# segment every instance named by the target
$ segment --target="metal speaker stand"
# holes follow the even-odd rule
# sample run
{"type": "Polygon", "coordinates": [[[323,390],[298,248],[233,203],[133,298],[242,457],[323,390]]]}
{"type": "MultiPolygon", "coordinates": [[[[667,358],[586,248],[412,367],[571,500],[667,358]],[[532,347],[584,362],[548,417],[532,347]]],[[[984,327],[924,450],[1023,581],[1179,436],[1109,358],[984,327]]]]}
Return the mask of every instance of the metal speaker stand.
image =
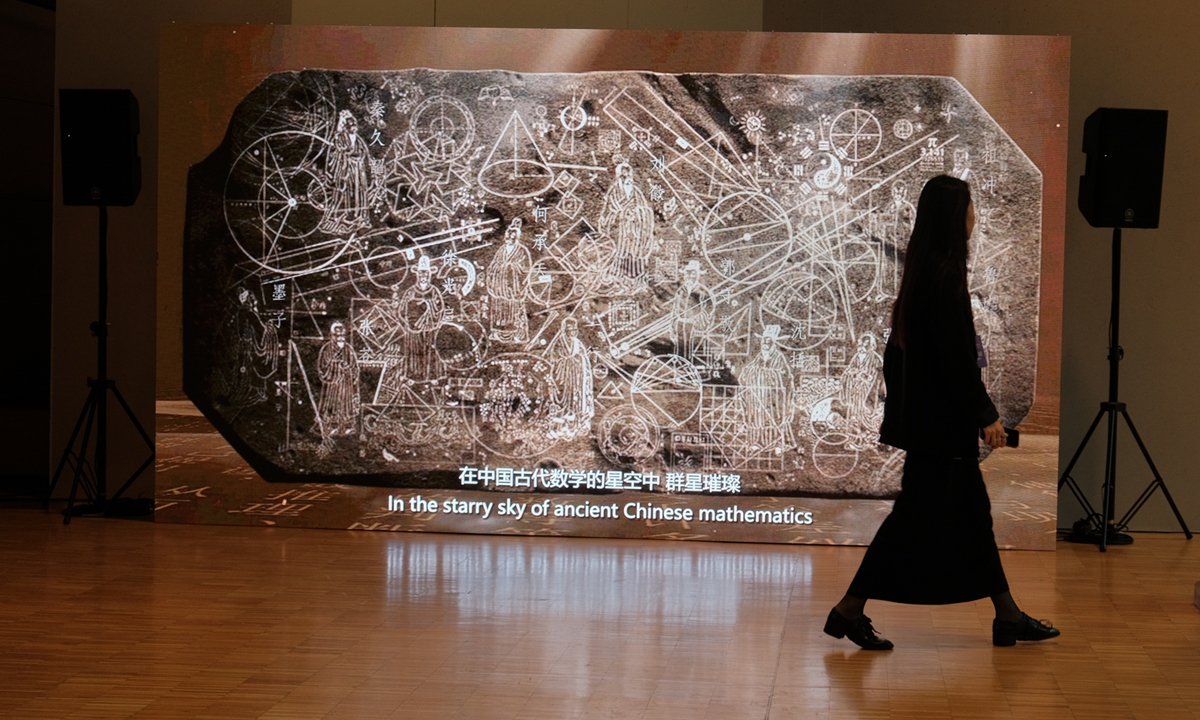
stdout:
{"type": "Polygon", "coordinates": [[[74,475],[67,506],[64,512],[64,524],[69,524],[73,515],[103,515],[108,513],[115,503],[135,480],[155,459],[155,445],[121,394],[114,380],[109,379],[107,373],[107,312],[108,294],[107,271],[107,206],[100,205],[99,213],[99,319],[90,325],[92,333],[97,339],[97,374],[95,378],[88,378],[89,393],[53,477],[44,500],[44,507],[48,508],[50,499],[64,469],[70,462],[74,475]],[[150,450],[149,457],[111,497],[107,497],[107,400],[110,390],[150,450]],[[95,442],[92,465],[92,478],[88,480],[86,471],[88,445],[95,428],[95,442]],[[87,504],[76,505],[76,499],[81,486],[88,500],[87,504]],[[78,452],[73,451],[82,427],[84,429],[78,452]]]}
{"type": "Polygon", "coordinates": [[[1161,489],[1187,539],[1191,539],[1192,535],[1135,426],[1127,410],[1126,404],[1118,401],[1119,363],[1124,354],[1119,341],[1121,242],[1121,229],[1116,226],[1113,230],[1112,272],[1109,360],[1109,388],[1108,401],[1101,403],[1100,409],[1090,427],[1058,482],[1059,491],[1066,484],[1086,512],[1086,518],[1076,523],[1067,541],[1097,544],[1101,552],[1106,552],[1108,545],[1128,545],[1134,540],[1125,533],[1130,521],[1156,491],[1161,489]],[[1127,512],[1118,521],[1115,516],[1116,458],[1118,416],[1124,419],[1153,475],[1153,479],[1127,512]],[[1104,485],[1101,511],[1097,512],[1070,474],[1102,419],[1107,417],[1107,443],[1104,485]]]}

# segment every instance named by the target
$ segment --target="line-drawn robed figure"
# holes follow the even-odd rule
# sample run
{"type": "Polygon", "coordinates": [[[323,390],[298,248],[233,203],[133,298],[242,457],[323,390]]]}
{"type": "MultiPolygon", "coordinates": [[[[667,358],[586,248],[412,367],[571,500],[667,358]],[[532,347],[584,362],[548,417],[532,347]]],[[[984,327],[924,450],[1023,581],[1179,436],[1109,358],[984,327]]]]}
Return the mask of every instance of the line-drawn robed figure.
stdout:
{"type": "Polygon", "coordinates": [[[368,201],[369,180],[367,167],[369,158],[367,145],[358,134],[357,120],[349,110],[342,110],[339,114],[336,128],[326,167],[326,174],[328,184],[325,213],[319,225],[321,231],[333,234],[349,233],[371,226],[368,201]]]}
{"type": "Polygon", "coordinates": [[[518,217],[513,219],[505,231],[503,244],[496,252],[486,270],[485,279],[492,330],[491,337],[502,342],[523,343],[528,341],[528,321],[526,302],[530,292],[530,280],[533,267],[530,253],[521,243],[522,219],[518,217]]]}
{"type": "Polygon", "coordinates": [[[266,401],[268,380],[277,370],[279,354],[279,341],[276,329],[272,323],[263,321],[259,314],[257,298],[249,289],[242,287],[237,290],[237,304],[232,321],[232,338],[228,345],[230,361],[223,374],[222,383],[226,402],[235,407],[243,407],[266,401]]]}
{"type": "Polygon", "coordinates": [[[614,240],[616,245],[616,266],[619,273],[631,278],[640,278],[645,274],[647,261],[654,249],[654,220],[653,211],[645,196],[635,183],[631,166],[627,162],[616,166],[616,181],[605,194],[599,222],[601,232],[614,240]]]}
{"type": "Polygon", "coordinates": [[[357,355],[347,337],[346,328],[342,322],[336,321],[330,326],[330,337],[320,349],[317,364],[318,375],[322,383],[318,408],[321,421],[319,430],[327,437],[341,433],[349,435],[355,432],[361,405],[359,392],[360,384],[360,369],[357,355]]]}
{"type": "Polygon", "coordinates": [[[595,409],[592,369],[587,347],[579,336],[577,320],[568,317],[562,323],[560,332],[551,345],[549,355],[552,364],[553,400],[559,412],[557,432],[562,438],[571,439],[585,435],[589,432],[595,409]]]}
{"type": "Polygon", "coordinates": [[[751,448],[756,451],[779,451],[794,444],[791,425],[793,391],[791,373],[785,357],[777,347],[780,325],[768,324],[763,329],[759,354],[749,362],[739,375],[740,390],[738,395],[743,415],[747,440],[751,448]]]}

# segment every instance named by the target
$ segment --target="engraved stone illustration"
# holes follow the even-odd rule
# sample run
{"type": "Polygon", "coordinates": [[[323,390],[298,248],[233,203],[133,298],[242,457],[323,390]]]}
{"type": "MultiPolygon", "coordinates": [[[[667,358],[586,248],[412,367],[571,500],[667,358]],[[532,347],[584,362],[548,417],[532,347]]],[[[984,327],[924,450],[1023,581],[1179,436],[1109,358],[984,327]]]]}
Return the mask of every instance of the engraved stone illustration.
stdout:
{"type": "Polygon", "coordinates": [[[188,395],[254,469],[270,481],[457,488],[463,473],[508,481],[470,489],[580,489],[567,471],[595,472],[585,487],[680,491],[888,498],[898,490],[900,452],[876,443],[884,398],[881,358],[919,190],[930,176],[949,172],[971,183],[978,218],[971,253],[971,300],[988,357],[985,379],[1007,425],[1017,424],[1032,406],[1037,356],[1042,177],[1036,167],[958,81],[948,77],[727,75],[618,72],[558,74],[411,69],[385,72],[310,70],[270,75],[240,103],[222,145],[190,171],[185,246],[185,385],[188,395]]]}

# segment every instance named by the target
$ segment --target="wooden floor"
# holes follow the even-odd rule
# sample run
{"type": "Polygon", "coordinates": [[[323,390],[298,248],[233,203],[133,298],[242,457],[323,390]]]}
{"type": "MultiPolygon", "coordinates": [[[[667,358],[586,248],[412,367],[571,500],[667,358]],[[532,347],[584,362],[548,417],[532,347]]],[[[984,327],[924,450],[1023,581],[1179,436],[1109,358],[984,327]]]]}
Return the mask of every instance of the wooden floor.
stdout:
{"type": "Polygon", "coordinates": [[[1200,577],[1200,543],[1174,535],[1138,535],[1136,544],[1101,554],[1092,546],[1059,545],[1056,552],[1006,552],[1003,557],[1016,598],[1032,616],[1052,619],[1064,636],[1041,645],[992,648],[989,602],[930,608],[871,603],[867,611],[898,648],[890,653],[867,653],[821,634],[822,619],[850,580],[862,548],[779,546],[404,534],[173,525],[130,520],[76,519],[68,529],[40,509],[11,506],[0,511],[0,718],[445,718],[482,719],[999,718],[1200,718],[1200,612],[1193,605],[1193,586],[1200,577]]]}

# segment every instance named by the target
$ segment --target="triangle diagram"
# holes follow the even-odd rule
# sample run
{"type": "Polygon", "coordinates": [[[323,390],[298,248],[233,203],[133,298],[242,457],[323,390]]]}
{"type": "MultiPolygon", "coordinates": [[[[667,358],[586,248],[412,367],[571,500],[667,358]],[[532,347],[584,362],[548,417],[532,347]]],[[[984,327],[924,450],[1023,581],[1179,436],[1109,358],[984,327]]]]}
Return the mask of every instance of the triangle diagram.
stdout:
{"type": "Polygon", "coordinates": [[[609,400],[624,400],[624,395],[614,380],[609,380],[607,384],[601,390],[597,396],[598,399],[609,400]]]}
{"type": "Polygon", "coordinates": [[[514,111],[504,127],[483,164],[478,177],[480,185],[488,192],[501,197],[516,198],[531,197],[543,193],[550,188],[556,178],[545,157],[518,112],[514,111]]]}

